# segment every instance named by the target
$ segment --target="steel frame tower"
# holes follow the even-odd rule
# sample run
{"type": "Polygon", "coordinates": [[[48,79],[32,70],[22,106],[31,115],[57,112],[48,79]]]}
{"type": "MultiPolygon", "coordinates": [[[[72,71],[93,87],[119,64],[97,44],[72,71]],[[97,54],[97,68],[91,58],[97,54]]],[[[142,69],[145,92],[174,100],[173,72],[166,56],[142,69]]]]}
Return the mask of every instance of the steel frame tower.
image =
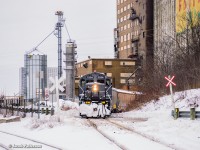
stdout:
{"type": "Polygon", "coordinates": [[[64,25],[63,24],[64,21],[63,16],[63,12],[61,11],[56,11],[55,15],[59,16],[58,17],[58,22],[56,24],[56,29],[54,30],[57,30],[58,46],[58,77],[59,79],[62,75],[62,30],[61,30],[64,25]]]}

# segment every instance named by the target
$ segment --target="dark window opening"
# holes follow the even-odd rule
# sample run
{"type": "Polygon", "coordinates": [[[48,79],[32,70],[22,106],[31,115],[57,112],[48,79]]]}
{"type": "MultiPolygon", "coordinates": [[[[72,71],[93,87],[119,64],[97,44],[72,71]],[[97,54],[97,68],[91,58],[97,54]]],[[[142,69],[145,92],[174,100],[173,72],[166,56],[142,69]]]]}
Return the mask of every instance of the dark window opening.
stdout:
{"type": "Polygon", "coordinates": [[[104,83],[104,80],[97,80],[98,83],[104,83]]]}
{"type": "Polygon", "coordinates": [[[145,38],[145,32],[143,32],[143,38],[145,38]]]}
{"type": "Polygon", "coordinates": [[[86,83],[94,82],[94,80],[86,80],[86,83]]]}

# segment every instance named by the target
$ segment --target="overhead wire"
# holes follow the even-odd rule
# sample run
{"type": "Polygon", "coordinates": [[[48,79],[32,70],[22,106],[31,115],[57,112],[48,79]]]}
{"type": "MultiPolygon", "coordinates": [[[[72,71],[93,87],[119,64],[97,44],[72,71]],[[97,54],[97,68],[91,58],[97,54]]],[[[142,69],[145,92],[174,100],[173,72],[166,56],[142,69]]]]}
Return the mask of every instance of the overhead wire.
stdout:
{"type": "Polygon", "coordinates": [[[55,32],[53,31],[57,30],[55,29],[46,37],[45,38],[45,39],[40,42],[35,48],[39,47],[51,34],[55,32]]]}
{"type": "Polygon", "coordinates": [[[71,38],[68,30],[65,22],[64,21],[64,25],[66,30],[69,37],[69,40],[71,40],[71,38]]]}
{"type": "Polygon", "coordinates": [[[35,47],[31,50],[26,53],[29,54],[33,52],[34,51],[39,51],[37,49],[48,37],[52,34],[53,34],[56,29],[55,29],[49,34],[47,35],[49,36],[47,36],[35,47]]]}

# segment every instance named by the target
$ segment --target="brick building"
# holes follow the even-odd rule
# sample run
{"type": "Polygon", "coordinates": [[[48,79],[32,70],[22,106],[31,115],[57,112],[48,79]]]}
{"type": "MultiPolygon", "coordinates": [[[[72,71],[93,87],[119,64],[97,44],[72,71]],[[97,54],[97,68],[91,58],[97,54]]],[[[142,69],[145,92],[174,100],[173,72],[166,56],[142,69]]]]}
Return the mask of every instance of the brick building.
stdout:
{"type": "Polygon", "coordinates": [[[86,74],[91,73],[95,71],[98,72],[105,73],[107,76],[112,78],[112,81],[113,87],[120,89],[128,89],[133,90],[134,88],[135,80],[135,76],[133,73],[135,69],[135,61],[130,59],[90,59],[83,61],[76,64],[76,70],[77,68],[76,74],[77,78],[76,83],[78,83],[78,79],[82,76],[86,74]]]}
{"type": "Polygon", "coordinates": [[[117,0],[117,28],[114,29],[114,35],[115,41],[114,46],[115,58],[135,58],[139,61],[136,62],[142,63],[142,66],[146,67],[146,63],[152,63],[153,49],[153,0],[117,0]]]}

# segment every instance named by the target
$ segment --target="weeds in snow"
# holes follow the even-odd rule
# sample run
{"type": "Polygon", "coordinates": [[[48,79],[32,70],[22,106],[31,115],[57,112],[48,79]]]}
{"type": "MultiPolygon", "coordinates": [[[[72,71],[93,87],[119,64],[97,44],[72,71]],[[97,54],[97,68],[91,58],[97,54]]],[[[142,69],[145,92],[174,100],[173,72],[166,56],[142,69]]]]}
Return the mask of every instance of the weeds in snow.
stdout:
{"type": "Polygon", "coordinates": [[[56,126],[60,125],[64,123],[64,121],[61,117],[59,122],[58,120],[58,116],[54,115],[56,116],[47,116],[40,118],[42,119],[37,119],[35,118],[31,119],[31,124],[30,128],[32,129],[41,128],[39,129],[46,128],[52,128],[56,126]]]}

